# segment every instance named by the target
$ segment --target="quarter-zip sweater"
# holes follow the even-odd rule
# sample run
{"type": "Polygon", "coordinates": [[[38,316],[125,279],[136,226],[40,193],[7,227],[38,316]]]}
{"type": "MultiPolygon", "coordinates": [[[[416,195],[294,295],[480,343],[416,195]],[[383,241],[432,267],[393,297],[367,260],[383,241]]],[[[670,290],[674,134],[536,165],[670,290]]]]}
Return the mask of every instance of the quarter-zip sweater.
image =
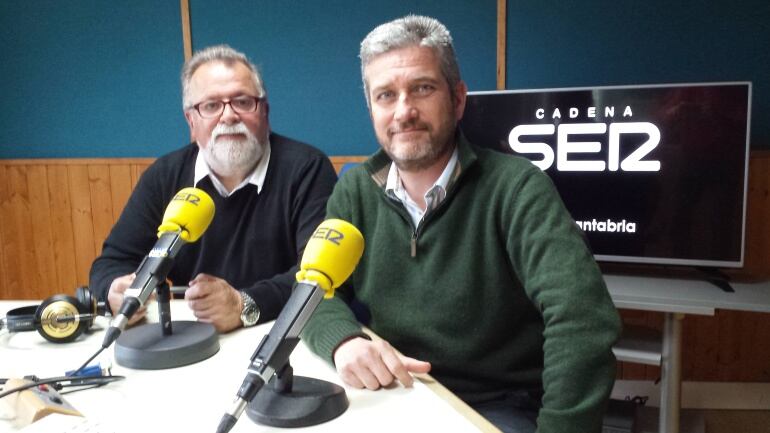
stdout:
{"type": "Polygon", "coordinates": [[[415,228],[402,204],[384,194],[384,186],[391,160],[381,150],[363,164],[347,172],[337,184],[327,206],[327,218],[346,219],[362,231],[366,244],[364,255],[353,274],[332,299],[322,301],[302,334],[312,350],[331,362],[335,347],[353,336],[362,335],[362,327],[350,307],[365,311],[363,323],[406,355],[432,363],[431,374],[465,401],[475,403],[496,398],[513,389],[544,390],[538,421],[538,432],[600,432],[603,412],[614,381],[615,359],[610,349],[620,333],[620,321],[597,266],[579,230],[546,174],[525,159],[475,147],[458,134],[459,160],[449,184],[446,199],[415,228]]]}

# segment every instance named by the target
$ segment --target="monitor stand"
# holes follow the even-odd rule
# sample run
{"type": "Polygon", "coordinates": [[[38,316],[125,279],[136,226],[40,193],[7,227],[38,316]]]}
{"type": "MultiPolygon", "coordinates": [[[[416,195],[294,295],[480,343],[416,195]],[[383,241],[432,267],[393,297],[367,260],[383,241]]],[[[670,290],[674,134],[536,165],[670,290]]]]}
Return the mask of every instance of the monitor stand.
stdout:
{"type": "Polygon", "coordinates": [[[694,267],[700,276],[701,275],[704,280],[716,286],[725,292],[734,293],[735,291],[729,282],[729,277],[718,269],[714,268],[704,267],[694,267]]]}

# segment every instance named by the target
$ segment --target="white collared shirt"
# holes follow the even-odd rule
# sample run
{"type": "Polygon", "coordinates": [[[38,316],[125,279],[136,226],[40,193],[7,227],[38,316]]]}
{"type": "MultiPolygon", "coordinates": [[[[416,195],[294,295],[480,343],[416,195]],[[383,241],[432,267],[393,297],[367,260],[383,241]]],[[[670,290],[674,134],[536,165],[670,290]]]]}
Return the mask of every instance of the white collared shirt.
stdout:
{"type": "Polygon", "coordinates": [[[413,201],[405,189],[398,173],[398,170],[395,164],[391,163],[386,184],[386,194],[399,201],[404,205],[412,220],[416,229],[426,213],[437,208],[440,203],[446,198],[446,191],[449,181],[457,163],[458,157],[458,151],[456,146],[451,157],[443,171],[430,189],[425,193],[424,197],[426,205],[426,209],[424,212],[417,203],[413,201]]]}
{"type": "Polygon", "coordinates": [[[200,148],[196,158],[194,173],[194,185],[197,186],[198,182],[208,176],[220,196],[226,198],[250,183],[256,186],[259,194],[262,190],[271,153],[271,147],[268,140],[265,146],[263,155],[251,174],[233,189],[229,193],[222,183],[211,171],[202,154],[202,150],[200,148]]]}

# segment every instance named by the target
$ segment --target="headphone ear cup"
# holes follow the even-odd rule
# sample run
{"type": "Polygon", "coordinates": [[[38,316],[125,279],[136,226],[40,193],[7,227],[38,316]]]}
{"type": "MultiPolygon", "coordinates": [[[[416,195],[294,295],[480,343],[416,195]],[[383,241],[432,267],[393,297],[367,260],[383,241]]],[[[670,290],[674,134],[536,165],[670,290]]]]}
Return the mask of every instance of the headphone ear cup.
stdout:
{"type": "Polygon", "coordinates": [[[78,308],[83,314],[87,314],[83,320],[86,325],[86,329],[89,329],[92,325],[97,314],[97,301],[87,286],[81,286],[76,289],[76,298],[79,304],[78,308]]]}
{"type": "Polygon", "coordinates": [[[81,319],[81,315],[88,313],[77,298],[66,295],[56,295],[47,299],[37,308],[35,316],[38,322],[37,330],[45,339],[54,343],[66,343],[74,340],[88,328],[88,325],[81,319]]]}

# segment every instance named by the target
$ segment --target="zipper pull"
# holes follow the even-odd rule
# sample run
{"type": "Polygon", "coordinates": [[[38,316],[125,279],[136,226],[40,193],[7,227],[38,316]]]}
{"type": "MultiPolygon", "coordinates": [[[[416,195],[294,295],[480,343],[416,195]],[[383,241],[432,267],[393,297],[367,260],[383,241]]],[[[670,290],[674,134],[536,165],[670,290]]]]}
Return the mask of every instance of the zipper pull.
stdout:
{"type": "Polygon", "coordinates": [[[416,240],[417,242],[417,237],[416,233],[414,233],[411,239],[411,257],[416,257],[417,247],[416,240]]]}

